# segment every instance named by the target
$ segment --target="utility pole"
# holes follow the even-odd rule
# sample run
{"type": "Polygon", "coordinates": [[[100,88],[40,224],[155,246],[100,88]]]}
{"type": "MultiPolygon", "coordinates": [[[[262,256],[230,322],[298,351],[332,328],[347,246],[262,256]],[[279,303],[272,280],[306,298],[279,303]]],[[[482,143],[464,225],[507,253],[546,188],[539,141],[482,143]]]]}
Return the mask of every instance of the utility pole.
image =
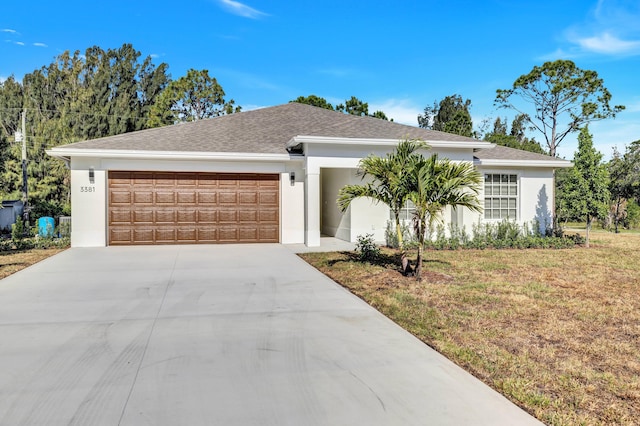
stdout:
{"type": "Polygon", "coordinates": [[[27,157],[26,138],[27,140],[26,131],[26,108],[24,108],[22,114],[22,181],[22,188],[23,196],[22,194],[23,208],[23,219],[26,227],[28,228],[29,224],[28,194],[27,169],[27,157]]]}

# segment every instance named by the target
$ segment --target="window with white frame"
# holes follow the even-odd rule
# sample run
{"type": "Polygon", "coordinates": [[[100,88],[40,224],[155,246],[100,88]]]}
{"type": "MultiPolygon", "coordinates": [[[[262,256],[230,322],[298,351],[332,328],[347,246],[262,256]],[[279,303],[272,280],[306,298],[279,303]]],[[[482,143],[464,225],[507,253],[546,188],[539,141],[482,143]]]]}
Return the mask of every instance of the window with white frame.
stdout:
{"type": "Polygon", "coordinates": [[[502,219],[506,218],[510,219],[517,220],[518,200],[518,178],[516,174],[484,174],[484,215],[485,219],[502,219]]]}
{"type": "MultiPolygon", "coordinates": [[[[406,221],[407,220],[412,220],[415,209],[415,206],[412,201],[408,200],[407,200],[402,209],[400,210],[399,215],[400,220],[406,221]]],[[[390,210],[390,220],[395,220],[394,216],[393,211],[390,210]]]]}

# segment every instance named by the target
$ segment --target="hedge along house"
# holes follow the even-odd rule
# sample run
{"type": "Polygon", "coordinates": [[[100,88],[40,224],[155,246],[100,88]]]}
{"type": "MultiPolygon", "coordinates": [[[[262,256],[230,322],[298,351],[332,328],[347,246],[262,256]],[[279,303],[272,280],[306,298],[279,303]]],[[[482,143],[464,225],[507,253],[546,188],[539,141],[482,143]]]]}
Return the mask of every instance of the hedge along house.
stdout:
{"type": "Polygon", "coordinates": [[[304,243],[308,246],[319,246],[322,234],[353,242],[360,234],[373,233],[376,240],[382,241],[390,215],[388,207],[368,199],[356,199],[345,213],[339,212],[336,202],[339,189],[347,184],[362,182],[356,174],[359,161],[370,154],[385,156],[403,139],[421,139],[432,147],[423,154],[437,153],[452,160],[472,162],[485,176],[484,193],[480,195],[486,209],[482,215],[461,209],[444,212],[445,219],[467,229],[480,220],[493,221],[508,217],[522,223],[536,220],[550,224],[554,197],[554,169],[572,165],[566,161],[505,147],[457,135],[423,129],[369,117],[360,117],[296,103],[289,104],[59,146],[49,150],[48,154],[66,160],[71,170],[72,247],[149,244],[282,243],[304,243]]]}

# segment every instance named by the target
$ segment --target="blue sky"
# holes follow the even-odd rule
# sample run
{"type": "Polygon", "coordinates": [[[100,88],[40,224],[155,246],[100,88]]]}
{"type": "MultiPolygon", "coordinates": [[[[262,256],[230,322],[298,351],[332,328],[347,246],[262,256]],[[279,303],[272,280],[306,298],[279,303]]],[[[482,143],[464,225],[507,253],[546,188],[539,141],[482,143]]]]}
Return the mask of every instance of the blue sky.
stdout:
{"type": "MultiPolygon", "coordinates": [[[[397,121],[417,126],[416,116],[428,105],[448,95],[459,94],[472,101],[471,111],[476,127],[485,117],[513,117],[513,112],[494,109],[495,90],[510,88],[516,78],[548,60],[571,59],[580,67],[597,71],[613,95],[613,103],[628,107],[616,119],[593,123],[590,127],[597,148],[608,158],[614,145],[623,150],[624,145],[640,138],[640,3],[636,0],[547,0],[525,1],[503,0],[344,1],[222,0],[113,0],[95,3],[73,0],[58,2],[35,0],[23,5],[15,2],[5,5],[0,20],[0,78],[21,76],[51,62],[57,54],[97,45],[106,49],[130,43],[145,56],[152,55],[156,63],[167,62],[173,79],[181,77],[189,68],[207,69],[244,110],[285,103],[301,95],[317,94],[336,104],[353,95],[369,103],[370,112],[379,109],[397,121]]],[[[573,135],[558,148],[559,155],[571,159],[577,146],[573,135]]],[[[530,133],[541,142],[543,136],[530,133]]]]}

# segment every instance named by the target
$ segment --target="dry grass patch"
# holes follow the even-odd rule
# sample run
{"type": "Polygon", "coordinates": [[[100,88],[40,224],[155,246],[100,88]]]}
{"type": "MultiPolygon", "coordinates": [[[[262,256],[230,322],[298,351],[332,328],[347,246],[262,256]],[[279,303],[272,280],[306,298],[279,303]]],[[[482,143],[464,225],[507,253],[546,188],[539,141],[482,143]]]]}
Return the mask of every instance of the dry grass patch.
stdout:
{"type": "Polygon", "coordinates": [[[595,424],[636,424],[640,422],[640,250],[640,235],[596,233],[590,249],[544,250],[497,250],[431,251],[426,254],[425,279],[420,283],[400,275],[396,265],[398,253],[384,249],[382,261],[375,265],[359,263],[351,253],[312,253],[301,256],[321,271],[346,287],[425,342],[475,375],[544,422],[552,425],[595,424]]]}
{"type": "Polygon", "coordinates": [[[4,278],[18,271],[56,254],[64,250],[65,249],[51,248],[46,249],[37,249],[14,251],[0,251],[0,279],[4,278]]]}

